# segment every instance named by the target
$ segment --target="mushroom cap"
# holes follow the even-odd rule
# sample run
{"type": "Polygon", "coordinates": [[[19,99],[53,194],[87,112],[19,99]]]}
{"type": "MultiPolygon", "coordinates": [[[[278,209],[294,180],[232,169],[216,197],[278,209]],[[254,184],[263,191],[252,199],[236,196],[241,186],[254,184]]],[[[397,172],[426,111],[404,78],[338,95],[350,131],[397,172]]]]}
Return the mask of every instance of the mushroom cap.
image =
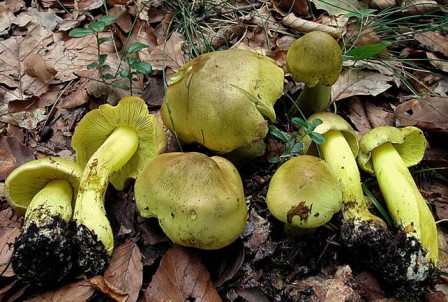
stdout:
{"type": "Polygon", "coordinates": [[[186,63],[170,80],[161,110],[162,119],[171,132],[176,131],[181,141],[188,144],[196,142],[218,153],[226,153],[265,138],[268,131],[267,123],[265,117],[272,121],[276,118],[273,106],[283,91],[283,83],[284,77],[283,70],[270,58],[250,51],[233,49],[231,50],[217,51],[204,54],[186,63]]]}
{"type": "MultiPolygon", "coordinates": [[[[317,126],[314,131],[322,135],[331,130],[336,131],[340,131],[343,135],[347,141],[355,157],[358,155],[359,149],[359,143],[358,138],[356,133],[352,127],[345,119],[338,115],[334,113],[330,112],[321,112],[310,115],[307,120],[309,123],[315,119],[320,119],[323,123],[317,126]]],[[[307,138],[305,144],[309,143],[307,138]]]]}
{"type": "Polygon", "coordinates": [[[14,211],[21,215],[25,215],[26,210],[33,198],[40,190],[44,188],[47,183],[53,180],[66,180],[71,184],[74,193],[72,203],[73,205],[77,194],[82,171],[81,167],[76,163],[66,159],[55,157],[47,157],[40,159],[30,161],[20,166],[10,173],[5,182],[5,196],[7,201],[14,211]]]}
{"type": "Polygon", "coordinates": [[[392,143],[392,144],[402,158],[407,167],[413,166],[419,163],[422,159],[424,155],[426,147],[426,140],[422,130],[416,127],[410,126],[403,128],[398,128],[391,126],[381,126],[372,129],[365,133],[359,142],[360,146],[360,150],[357,159],[359,167],[363,170],[373,175],[375,174],[371,158],[372,152],[375,148],[385,143],[392,143]]]}
{"type": "Polygon", "coordinates": [[[342,203],[342,190],[337,178],[328,165],[322,160],[316,157],[307,155],[303,155],[292,158],[282,165],[279,168],[274,174],[270,182],[266,199],[268,207],[274,217],[285,223],[293,225],[300,228],[314,228],[322,225],[328,222],[334,214],[340,210],[342,203]]]}
{"type": "Polygon", "coordinates": [[[161,153],[165,152],[167,148],[167,139],[161,123],[157,119],[154,115],[150,114],[144,100],[138,97],[129,96],[122,98],[116,106],[112,106],[108,104],[101,105],[98,109],[91,111],[85,115],[76,127],[72,140],[72,146],[76,153],[77,160],[79,165],[84,168],[90,158],[116,128],[122,126],[126,126],[134,129],[139,139],[139,144],[137,150],[129,161],[119,170],[112,173],[109,177],[109,182],[118,190],[122,190],[127,184],[130,179],[134,179],[143,167],[146,161],[161,153]]]}
{"type": "Polygon", "coordinates": [[[330,35],[326,33],[318,31],[314,31],[306,34],[295,41],[290,47],[287,52],[286,61],[287,68],[294,80],[298,82],[304,82],[306,86],[313,87],[319,84],[329,86],[335,83],[342,69],[342,51],[336,40],[330,35]]]}
{"type": "Polygon", "coordinates": [[[247,212],[242,182],[235,166],[228,160],[218,156],[209,157],[203,154],[194,152],[188,153],[175,152],[159,155],[148,162],[136,180],[135,191],[136,206],[142,217],[157,217],[161,228],[170,239],[177,244],[210,250],[222,248],[235,240],[243,231],[246,224],[247,212]]]}

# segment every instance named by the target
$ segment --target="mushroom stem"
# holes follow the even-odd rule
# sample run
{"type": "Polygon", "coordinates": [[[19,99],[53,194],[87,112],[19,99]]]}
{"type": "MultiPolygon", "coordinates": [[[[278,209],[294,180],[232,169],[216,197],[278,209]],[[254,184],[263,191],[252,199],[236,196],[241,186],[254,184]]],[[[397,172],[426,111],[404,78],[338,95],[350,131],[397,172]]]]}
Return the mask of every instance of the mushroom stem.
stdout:
{"type": "Polygon", "coordinates": [[[38,192],[32,200],[26,211],[24,225],[24,231],[33,223],[35,223],[37,227],[42,227],[50,223],[55,216],[60,216],[61,219],[67,222],[72,218],[72,206],[73,188],[67,180],[52,180],[45,187],[38,192]]]}
{"type": "Polygon", "coordinates": [[[420,241],[424,250],[427,251],[426,258],[431,261],[437,266],[438,260],[438,251],[437,230],[435,222],[431,212],[419,191],[406,165],[392,143],[387,142],[381,145],[372,150],[372,158],[373,166],[382,194],[383,195],[390,213],[396,223],[402,226],[404,230],[409,236],[413,236],[420,241]]]}
{"type": "Polygon", "coordinates": [[[351,149],[344,136],[340,131],[331,130],[323,134],[326,142],[319,147],[323,158],[332,169],[336,175],[342,187],[343,201],[343,212],[344,220],[358,222],[369,220],[375,220],[385,227],[385,223],[379,218],[368,211],[364,195],[362,189],[359,170],[351,149]]]}
{"type": "MultiPolygon", "coordinates": [[[[297,100],[297,104],[300,109],[305,116],[308,116],[313,113],[317,112],[321,112],[326,110],[329,104],[331,93],[331,86],[321,85],[323,84],[318,84],[312,87],[304,86],[297,100]]],[[[297,107],[292,107],[294,112],[290,112],[294,115],[297,107]]]]}
{"type": "MultiPolygon", "coordinates": [[[[107,219],[104,204],[104,197],[108,184],[110,174],[122,168],[129,160],[138,148],[139,140],[135,131],[129,127],[122,126],[115,129],[95,153],[91,156],[86,165],[81,178],[73,217],[78,226],[78,233],[82,232],[82,225],[89,230],[95,241],[100,241],[108,255],[112,254],[114,243],[113,234],[109,220],[107,219]]],[[[104,265],[100,265],[98,269],[92,269],[91,264],[79,264],[84,271],[92,270],[90,274],[94,275],[100,272],[104,268],[105,262],[104,265]]],[[[81,258],[89,254],[89,246],[84,247],[88,250],[80,252],[81,258]]],[[[81,235],[80,241],[83,241],[82,237],[87,235],[81,235]]],[[[81,246],[84,242],[80,242],[81,246]]]]}
{"type": "Polygon", "coordinates": [[[26,211],[24,225],[22,233],[16,240],[12,257],[12,266],[19,279],[40,286],[45,286],[63,280],[68,274],[72,266],[70,257],[71,253],[70,237],[68,235],[68,223],[72,216],[72,205],[73,190],[71,184],[66,180],[54,180],[50,182],[34,196],[26,211]]]}

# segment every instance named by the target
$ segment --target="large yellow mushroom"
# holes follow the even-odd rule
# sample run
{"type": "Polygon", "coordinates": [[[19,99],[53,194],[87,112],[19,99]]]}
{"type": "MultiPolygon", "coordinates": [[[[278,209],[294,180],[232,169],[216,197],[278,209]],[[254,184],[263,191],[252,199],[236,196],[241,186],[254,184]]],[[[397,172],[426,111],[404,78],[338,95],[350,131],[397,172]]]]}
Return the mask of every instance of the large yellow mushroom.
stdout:
{"type": "Polygon", "coordinates": [[[209,250],[218,249],[228,245],[240,236],[246,225],[247,212],[242,182],[238,172],[235,167],[230,161],[218,156],[209,157],[203,154],[194,152],[186,153],[175,152],[159,155],[148,162],[136,180],[135,187],[136,206],[142,217],[153,217],[157,218],[162,229],[169,238],[176,244],[209,250]]]}
{"type": "Polygon", "coordinates": [[[73,218],[77,225],[77,233],[75,237],[78,245],[77,257],[78,264],[85,273],[90,276],[100,273],[104,270],[108,257],[113,252],[114,240],[112,230],[104,206],[104,196],[109,182],[118,190],[123,189],[141,170],[146,161],[165,151],[167,147],[167,140],[161,124],[154,115],[149,114],[146,104],[140,97],[123,97],[115,107],[107,104],[101,106],[96,110],[91,111],[80,121],[75,130],[72,141],[72,145],[76,152],[78,163],[84,168],[76,201],[73,218]]]}
{"type": "MultiPolygon", "coordinates": [[[[236,149],[250,146],[263,140],[268,132],[266,118],[273,122],[276,118],[273,106],[276,101],[283,92],[283,71],[268,57],[247,50],[226,50],[204,54],[187,63],[171,78],[161,110],[162,119],[171,132],[176,132],[181,141],[188,144],[196,142],[220,154],[228,153],[236,149]]],[[[264,151],[264,144],[259,144],[255,154],[260,156],[264,151]]]]}

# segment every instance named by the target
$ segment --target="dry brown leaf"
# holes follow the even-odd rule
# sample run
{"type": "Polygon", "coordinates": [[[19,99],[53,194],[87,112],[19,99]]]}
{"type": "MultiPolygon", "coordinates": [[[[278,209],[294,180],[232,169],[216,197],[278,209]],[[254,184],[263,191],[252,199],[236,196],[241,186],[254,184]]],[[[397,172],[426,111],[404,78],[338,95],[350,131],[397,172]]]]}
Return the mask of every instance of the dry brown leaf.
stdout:
{"type": "Polygon", "coordinates": [[[397,116],[399,126],[415,126],[427,131],[434,130],[441,130],[445,131],[448,130],[448,98],[434,97],[426,97],[419,99],[413,99],[397,106],[395,113],[397,116]]]}
{"type": "Polygon", "coordinates": [[[103,276],[98,275],[89,279],[89,283],[96,289],[102,293],[102,294],[111,299],[117,302],[126,302],[128,298],[128,294],[115,287],[115,286],[109,283],[103,276]]]}
{"type": "Polygon", "coordinates": [[[297,18],[292,12],[282,19],[281,23],[285,26],[299,32],[307,33],[313,31],[320,31],[328,33],[336,39],[338,39],[341,37],[341,33],[335,28],[315,22],[299,18],[297,18]]]}
{"type": "Polygon", "coordinates": [[[22,164],[31,160],[35,159],[35,158],[31,150],[25,145],[20,142],[17,138],[13,137],[7,137],[1,134],[0,139],[0,181],[5,180],[8,175],[17,167],[22,164]]]}
{"type": "MultiPolygon", "coordinates": [[[[21,227],[23,224],[23,217],[18,215],[9,207],[7,207],[7,208],[1,211],[0,212],[0,235],[7,231],[7,230],[12,228],[21,227]]],[[[0,184],[0,196],[3,195],[4,197],[4,184],[3,183],[3,188],[0,184]]]]}
{"type": "Polygon", "coordinates": [[[1,275],[5,277],[10,277],[15,275],[10,264],[10,259],[12,255],[13,249],[13,244],[15,240],[20,234],[21,230],[18,226],[14,228],[9,228],[5,230],[2,230],[2,234],[0,238],[0,272],[5,272],[1,275]]]}
{"type": "Polygon", "coordinates": [[[107,283],[111,285],[111,287],[117,289],[123,293],[126,293],[127,298],[126,302],[133,302],[137,301],[143,280],[143,269],[142,256],[138,247],[133,241],[127,240],[125,243],[117,247],[114,251],[109,265],[104,274],[104,278],[107,283]]]}
{"type": "Polygon", "coordinates": [[[436,32],[432,31],[427,31],[429,32],[419,33],[414,35],[414,38],[429,49],[429,50],[438,52],[442,53],[445,57],[448,57],[448,38],[436,32]]]}
{"type": "Polygon", "coordinates": [[[24,72],[29,76],[37,78],[42,82],[46,84],[52,80],[57,73],[55,69],[46,62],[44,60],[41,55],[37,54],[31,54],[26,57],[23,63],[24,65],[24,72]]]}
{"type": "Polygon", "coordinates": [[[145,61],[151,64],[154,70],[164,70],[165,68],[169,68],[176,72],[183,65],[188,61],[185,55],[182,50],[182,46],[184,43],[184,41],[180,34],[176,32],[173,32],[167,42],[164,44],[157,46],[148,57],[149,58],[145,61]]]}
{"type": "Polygon", "coordinates": [[[396,118],[393,112],[389,111],[387,111],[384,107],[380,106],[377,106],[370,102],[366,102],[364,105],[367,116],[372,127],[373,128],[381,126],[395,126],[396,122],[396,118]]]}
{"type": "Polygon", "coordinates": [[[153,302],[167,301],[178,302],[193,300],[197,302],[205,302],[222,301],[215,288],[210,277],[209,273],[197,253],[190,249],[176,245],[167,251],[161,260],[160,265],[145,293],[145,300],[153,302]]]}
{"type": "Polygon", "coordinates": [[[421,14],[425,14],[440,10],[440,5],[434,0],[403,0],[399,2],[402,4],[400,5],[404,8],[401,13],[415,15],[421,14]]]}
{"type": "Polygon", "coordinates": [[[310,16],[310,12],[308,2],[307,0],[272,0],[273,3],[275,7],[283,10],[288,12],[292,12],[298,15],[308,17],[306,16],[310,16]]]}
{"type": "Polygon", "coordinates": [[[78,1],[74,1],[74,8],[77,10],[82,10],[89,11],[100,7],[103,5],[103,1],[101,0],[76,0],[78,1]]]}
{"type": "Polygon", "coordinates": [[[31,302],[37,302],[48,301],[55,302],[78,301],[87,301],[94,294],[95,290],[86,280],[78,281],[64,285],[56,289],[41,293],[33,297],[26,300],[26,301],[31,302]]]}
{"type": "Polygon", "coordinates": [[[363,102],[357,97],[354,97],[350,100],[349,105],[349,112],[348,117],[357,130],[359,135],[362,135],[369,131],[372,127],[371,126],[365,110],[363,102]]]}
{"type": "Polygon", "coordinates": [[[379,73],[353,69],[347,69],[342,72],[335,84],[331,86],[332,94],[332,100],[337,101],[349,97],[359,95],[370,95],[375,96],[387,90],[392,86],[388,83],[394,79],[390,76],[384,75],[379,73]]]}
{"type": "Polygon", "coordinates": [[[439,57],[432,53],[428,52],[426,54],[429,61],[433,66],[445,72],[448,72],[448,60],[439,58],[439,57]]]}

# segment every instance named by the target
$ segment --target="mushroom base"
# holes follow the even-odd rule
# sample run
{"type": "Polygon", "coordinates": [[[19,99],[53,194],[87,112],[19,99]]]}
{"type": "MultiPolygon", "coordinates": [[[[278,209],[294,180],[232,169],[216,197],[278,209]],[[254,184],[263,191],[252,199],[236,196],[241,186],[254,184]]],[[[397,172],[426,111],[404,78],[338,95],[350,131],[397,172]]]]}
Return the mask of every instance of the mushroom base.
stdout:
{"type": "Polygon", "coordinates": [[[435,282],[436,275],[435,268],[431,263],[425,260],[425,254],[418,240],[413,237],[408,235],[401,229],[391,231],[384,228],[377,221],[364,221],[360,223],[346,222],[341,226],[341,237],[343,244],[348,250],[350,255],[368,267],[377,274],[379,278],[385,281],[385,289],[394,294],[397,298],[409,301],[414,301],[423,294],[426,288],[435,282]]]}
{"type": "Polygon", "coordinates": [[[75,260],[78,267],[87,277],[91,277],[102,274],[104,271],[109,259],[109,257],[104,245],[93,232],[83,225],[75,225],[74,237],[75,253],[75,260]]]}
{"type": "Polygon", "coordinates": [[[51,286],[65,279],[71,271],[72,265],[72,243],[69,234],[69,228],[68,223],[59,216],[47,218],[49,222],[44,225],[39,227],[32,221],[23,232],[16,240],[11,260],[12,267],[18,279],[30,284],[42,287],[51,286]]]}

